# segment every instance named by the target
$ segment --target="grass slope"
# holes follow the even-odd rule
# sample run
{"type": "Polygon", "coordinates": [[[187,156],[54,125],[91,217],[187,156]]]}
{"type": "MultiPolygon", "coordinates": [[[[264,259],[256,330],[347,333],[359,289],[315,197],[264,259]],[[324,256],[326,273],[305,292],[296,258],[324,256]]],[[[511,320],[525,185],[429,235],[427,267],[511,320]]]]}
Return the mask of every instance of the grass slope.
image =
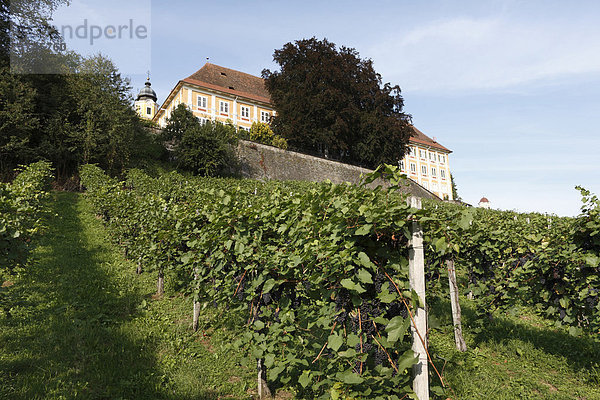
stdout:
{"type": "MultiPolygon", "coordinates": [[[[154,299],[155,281],[149,274],[135,275],[135,268],[109,240],[100,220],[95,217],[84,197],[74,193],[56,193],[48,232],[40,241],[30,268],[10,286],[11,316],[0,314],[0,399],[251,399],[255,393],[254,372],[236,365],[243,355],[228,350],[223,344],[233,341],[236,332],[222,323],[223,316],[207,310],[202,316],[202,331],[193,334],[190,327],[191,304],[188,298],[167,295],[162,299],[154,299]]],[[[479,399],[561,399],[600,400],[600,343],[589,338],[577,338],[524,310],[517,315],[499,314],[475,334],[475,316],[470,301],[463,300],[464,332],[469,349],[465,354],[455,351],[448,302],[435,300],[430,305],[440,326],[430,331],[431,350],[436,364],[450,387],[448,397],[454,400],[479,399]]]]}
{"type": "MultiPolygon", "coordinates": [[[[125,260],[118,249],[108,239],[101,222],[93,214],[83,196],[71,193],[57,193],[54,202],[54,215],[49,222],[49,230],[40,241],[31,266],[11,287],[10,296],[13,302],[10,317],[4,314],[0,318],[0,399],[216,399],[221,398],[250,399],[254,381],[252,372],[235,365],[239,355],[232,354],[220,344],[230,340],[230,333],[221,329],[212,331],[210,337],[201,332],[193,334],[190,327],[191,304],[188,299],[179,297],[154,300],[151,296],[155,290],[155,283],[149,275],[135,275],[135,266],[125,260]]],[[[209,322],[215,316],[205,314],[204,318],[209,322]]]]}
{"type": "Polygon", "coordinates": [[[526,309],[516,309],[512,314],[496,312],[491,320],[480,326],[476,325],[473,303],[463,298],[463,330],[469,350],[463,354],[455,349],[449,302],[437,300],[431,304],[440,327],[430,331],[430,347],[435,357],[438,370],[444,370],[444,379],[451,388],[447,393],[453,400],[482,399],[498,400],[521,399],[553,399],[600,400],[600,342],[584,337],[577,338],[569,335],[565,329],[553,327],[551,322],[535,315],[526,309]]]}

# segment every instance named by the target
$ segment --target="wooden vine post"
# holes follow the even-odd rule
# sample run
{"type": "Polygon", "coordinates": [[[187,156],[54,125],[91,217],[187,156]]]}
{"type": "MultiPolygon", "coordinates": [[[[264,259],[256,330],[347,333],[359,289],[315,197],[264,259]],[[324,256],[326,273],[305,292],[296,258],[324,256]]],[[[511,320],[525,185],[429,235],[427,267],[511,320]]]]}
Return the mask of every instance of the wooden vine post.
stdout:
{"type": "Polygon", "coordinates": [[[462,334],[461,315],[461,310],[458,297],[458,287],[457,285],[455,268],[453,260],[447,260],[446,262],[448,273],[449,283],[449,287],[451,303],[453,322],[455,341],[456,347],[459,351],[464,352],[468,350],[462,334]]]}
{"type": "Polygon", "coordinates": [[[264,359],[257,359],[257,375],[258,395],[258,399],[263,400],[268,399],[272,397],[270,390],[268,387],[266,379],[266,368],[264,365],[264,359]]]}
{"type": "MultiPolygon", "coordinates": [[[[421,303],[414,313],[414,325],[411,327],[413,339],[413,343],[412,348],[418,358],[418,362],[413,367],[413,389],[419,400],[429,400],[428,367],[428,359],[426,346],[427,340],[427,317],[425,307],[425,284],[424,265],[423,232],[421,226],[417,221],[413,221],[411,226],[412,236],[409,245],[409,276],[410,286],[417,294],[421,303]]],[[[421,208],[421,199],[413,196],[409,198],[410,206],[419,209],[421,208]]]]}
{"type": "MultiPolygon", "coordinates": [[[[193,305],[193,329],[195,333],[198,329],[199,325],[200,303],[197,298],[194,298],[193,305]]],[[[195,266],[194,273],[194,280],[197,281],[199,278],[198,268],[196,267],[195,266]]],[[[198,285],[196,282],[196,287],[198,285]]]]}

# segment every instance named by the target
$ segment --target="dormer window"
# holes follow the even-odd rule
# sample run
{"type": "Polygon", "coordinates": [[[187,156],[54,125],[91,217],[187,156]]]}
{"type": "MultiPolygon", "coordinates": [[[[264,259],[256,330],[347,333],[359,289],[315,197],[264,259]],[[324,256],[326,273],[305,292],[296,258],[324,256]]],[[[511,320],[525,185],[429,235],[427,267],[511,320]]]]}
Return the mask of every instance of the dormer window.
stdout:
{"type": "Polygon", "coordinates": [[[227,76],[225,72],[223,72],[219,73],[223,76],[227,76]]]}
{"type": "Polygon", "coordinates": [[[229,86],[229,89],[234,90],[235,90],[233,86],[229,86]]]}

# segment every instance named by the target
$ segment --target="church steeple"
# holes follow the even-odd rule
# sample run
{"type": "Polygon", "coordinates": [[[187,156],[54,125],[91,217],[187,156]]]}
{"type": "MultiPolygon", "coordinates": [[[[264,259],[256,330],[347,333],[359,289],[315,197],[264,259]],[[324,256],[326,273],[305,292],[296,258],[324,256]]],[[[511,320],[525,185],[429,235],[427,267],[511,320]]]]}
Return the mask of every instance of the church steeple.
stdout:
{"type": "Polygon", "coordinates": [[[145,83],[145,87],[141,89],[137,96],[135,103],[136,111],[141,118],[148,119],[152,119],[158,110],[157,99],[156,93],[151,87],[149,72],[147,79],[145,83]]]}

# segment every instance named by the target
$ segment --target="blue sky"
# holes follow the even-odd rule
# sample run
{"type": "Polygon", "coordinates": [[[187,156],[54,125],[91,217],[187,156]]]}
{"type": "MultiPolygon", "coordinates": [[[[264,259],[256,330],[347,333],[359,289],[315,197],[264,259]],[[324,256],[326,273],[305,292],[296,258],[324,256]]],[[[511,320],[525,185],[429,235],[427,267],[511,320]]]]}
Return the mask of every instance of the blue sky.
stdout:
{"type": "MultiPolygon", "coordinates": [[[[600,16],[600,1],[454,1],[444,0],[416,1],[408,0],[363,2],[343,1],[314,1],[292,2],[276,1],[162,2],[146,0],[138,4],[151,4],[151,55],[149,65],[135,72],[151,69],[151,80],[161,103],[178,80],[191,75],[210,58],[210,62],[257,75],[265,68],[275,69],[272,59],[273,51],[289,41],[316,36],[356,49],[363,58],[371,58],[384,81],[401,86],[405,102],[405,110],[418,128],[452,150],[450,166],[462,198],[473,205],[485,195],[495,208],[577,215],[581,204],[575,185],[581,185],[596,193],[600,193],[600,16]]],[[[130,74],[135,92],[144,85],[144,73],[130,74]]],[[[128,59],[115,58],[118,65],[130,63],[133,51],[128,59]]]]}

